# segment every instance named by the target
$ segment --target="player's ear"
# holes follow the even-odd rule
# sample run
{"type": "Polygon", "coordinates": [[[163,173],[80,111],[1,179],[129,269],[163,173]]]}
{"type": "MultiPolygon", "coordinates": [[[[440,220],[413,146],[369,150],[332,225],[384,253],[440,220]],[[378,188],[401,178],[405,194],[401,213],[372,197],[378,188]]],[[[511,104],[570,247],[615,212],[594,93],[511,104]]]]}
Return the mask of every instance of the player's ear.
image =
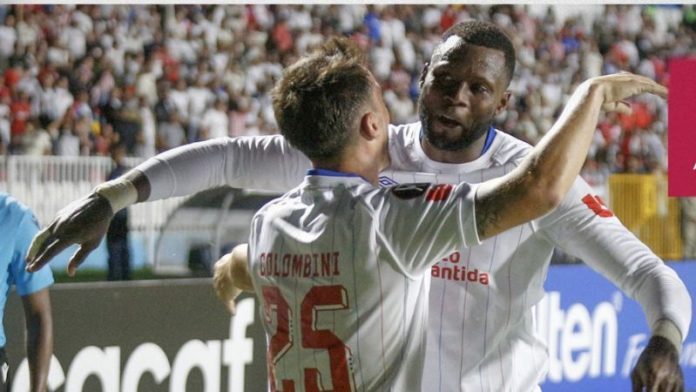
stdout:
{"type": "Polygon", "coordinates": [[[377,113],[371,111],[367,111],[362,115],[360,122],[360,135],[364,138],[368,140],[373,140],[378,136],[380,131],[377,113]]]}
{"type": "Polygon", "coordinates": [[[503,94],[496,108],[495,114],[496,116],[503,112],[506,108],[511,98],[511,92],[507,89],[503,94]]]}

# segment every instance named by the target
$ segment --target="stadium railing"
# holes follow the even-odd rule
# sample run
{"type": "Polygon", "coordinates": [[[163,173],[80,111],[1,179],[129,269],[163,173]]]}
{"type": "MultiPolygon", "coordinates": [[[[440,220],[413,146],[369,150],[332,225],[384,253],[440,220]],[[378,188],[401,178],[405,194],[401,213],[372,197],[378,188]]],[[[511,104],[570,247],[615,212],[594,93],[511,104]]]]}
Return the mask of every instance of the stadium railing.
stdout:
{"type": "Polygon", "coordinates": [[[666,260],[678,260],[682,258],[681,212],[678,199],[667,197],[667,180],[663,174],[612,174],[609,179],[609,190],[612,210],[625,226],[653,250],[657,255],[666,260]]]}
{"type": "MultiPolygon", "coordinates": [[[[10,155],[0,158],[0,190],[7,192],[31,208],[42,225],[49,224],[58,211],[72,201],[85,195],[98,184],[105,180],[112,167],[111,159],[107,157],[75,157],[10,155]]],[[[184,198],[173,198],[171,199],[138,204],[131,207],[129,221],[131,230],[149,235],[155,235],[164,223],[170,213],[182,202],[184,198]]],[[[132,167],[141,162],[142,158],[126,158],[126,165],[132,167]]]]}

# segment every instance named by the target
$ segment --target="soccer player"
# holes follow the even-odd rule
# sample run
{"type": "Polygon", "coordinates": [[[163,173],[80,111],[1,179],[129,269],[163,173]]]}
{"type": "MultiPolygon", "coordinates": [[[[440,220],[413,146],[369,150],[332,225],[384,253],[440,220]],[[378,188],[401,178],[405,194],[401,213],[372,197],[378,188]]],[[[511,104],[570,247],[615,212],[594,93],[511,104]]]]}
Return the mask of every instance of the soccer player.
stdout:
{"type": "MultiPolygon", "coordinates": [[[[433,276],[428,334],[429,339],[424,390],[460,390],[464,384],[467,390],[534,390],[548,369],[548,356],[544,342],[534,334],[532,308],[541,298],[553,247],[558,246],[578,257],[609,279],[643,307],[653,334],[634,371],[634,386],[682,385],[682,377],[677,354],[691,321],[691,307],[688,292],[673,270],[669,268],[593,198],[589,186],[579,177],[560,206],[548,215],[467,249],[450,248],[451,258],[436,265],[442,272],[456,262],[486,278],[486,282],[457,279],[454,274],[433,276]]],[[[382,171],[381,184],[422,181],[442,182],[480,181],[499,177],[517,167],[532,147],[490,126],[495,116],[504,110],[511,95],[507,90],[514,68],[515,54],[509,39],[494,25],[478,22],[459,23],[446,32],[421,75],[420,122],[388,127],[390,165],[382,171]]],[[[157,156],[129,173],[124,181],[102,189],[118,202],[116,208],[137,202],[188,194],[218,185],[285,191],[300,183],[311,162],[279,136],[215,140],[186,146],[157,156]]],[[[37,267],[74,242],[82,245],[71,261],[71,272],[100,241],[113,211],[103,197],[93,194],[64,209],[36,240],[31,259],[37,267]]]]}
{"type": "MultiPolygon", "coordinates": [[[[31,391],[46,391],[48,372],[53,349],[52,319],[48,287],[53,283],[53,277],[49,267],[33,273],[26,272],[25,258],[30,242],[39,229],[37,222],[29,209],[7,194],[0,192],[0,263],[1,267],[0,272],[0,314],[4,314],[4,309],[10,289],[14,285],[22,300],[26,321],[26,350],[29,366],[31,391]]],[[[5,351],[6,339],[3,326],[0,322],[0,391],[9,391],[11,386],[11,375],[5,351]]]]}
{"type": "Polygon", "coordinates": [[[273,91],[273,110],[285,139],[307,155],[314,166],[301,185],[261,208],[253,218],[248,251],[248,270],[243,257],[237,259],[231,271],[242,271],[232,278],[239,289],[248,289],[250,281],[262,303],[268,348],[270,390],[406,391],[421,383],[427,320],[427,293],[430,280],[429,268],[454,247],[478,244],[482,240],[555,208],[574,181],[589,146],[601,105],[629,96],[627,88],[635,83],[634,91],[660,91],[659,84],[630,75],[614,75],[588,81],[579,88],[557,124],[518,167],[505,176],[476,185],[410,184],[378,189],[379,171],[390,163],[387,148],[388,113],[376,81],[354,55],[336,54],[330,50],[314,54],[290,67],[273,91]]]}

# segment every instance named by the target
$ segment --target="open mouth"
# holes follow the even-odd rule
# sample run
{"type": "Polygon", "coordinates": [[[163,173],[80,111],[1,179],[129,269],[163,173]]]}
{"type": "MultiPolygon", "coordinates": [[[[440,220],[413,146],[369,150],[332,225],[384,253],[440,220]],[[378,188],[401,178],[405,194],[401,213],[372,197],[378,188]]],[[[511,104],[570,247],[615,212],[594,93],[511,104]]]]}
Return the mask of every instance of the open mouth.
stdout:
{"type": "Polygon", "coordinates": [[[457,127],[461,125],[459,122],[448,117],[442,115],[437,117],[438,122],[442,124],[444,126],[448,128],[452,128],[457,127]]]}

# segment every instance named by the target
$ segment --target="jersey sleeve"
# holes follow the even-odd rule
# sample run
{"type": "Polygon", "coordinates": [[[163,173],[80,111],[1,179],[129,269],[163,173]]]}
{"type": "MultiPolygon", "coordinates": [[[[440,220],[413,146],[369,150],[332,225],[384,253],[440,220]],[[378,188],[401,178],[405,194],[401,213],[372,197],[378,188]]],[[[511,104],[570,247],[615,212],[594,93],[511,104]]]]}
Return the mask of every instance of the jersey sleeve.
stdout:
{"type": "Polygon", "coordinates": [[[38,271],[31,273],[26,271],[25,257],[32,239],[39,229],[37,222],[31,213],[26,212],[22,218],[17,229],[15,238],[13,255],[10,269],[12,282],[15,286],[18,294],[24,296],[37,292],[53,284],[53,276],[50,267],[44,267],[38,271]]]}
{"type": "Polygon", "coordinates": [[[284,192],[294,187],[302,181],[307,169],[311,169],[311,162],[299,151],[291,147],[281,135],[272,136],[255,136],[232,138],[221,138],[185,145],[158,155],[135,167],[148,178],[151,188],[151,192],[148,200],[156,200],[170,197],[186,195],[214,187],[227,185],[234,187],[284,192]]]}
{"type": "Polygon", "coordinates": [[[376,210],[377,238],[382,246],[408,275],[420,273],[434,264],[437,260],[463,244],[467,246],[479,244],[474,211],[474,199],[476,187],[466,183],[455,185],[445,184],[433,185],[425,183],[421,184],[405,184],[378,191],[383,197],[372,199],[380,201],[373,204],[376,210]]]}
{"type": "Polygon", "coordinates": [[[607,278],[629,296],[641,304],[651,329],[659,319],[668,319],[674,322],[680,330],[683,340],[686,336],[691,320],[691,299],[685,286],[674,270],[669,267],[644,244],[624,226],[592,191],[589,185],[579,177],[558,209],[538,221],[539,229],[553,243],[572,255],[581,259],[592,268],[607,278]]]}

